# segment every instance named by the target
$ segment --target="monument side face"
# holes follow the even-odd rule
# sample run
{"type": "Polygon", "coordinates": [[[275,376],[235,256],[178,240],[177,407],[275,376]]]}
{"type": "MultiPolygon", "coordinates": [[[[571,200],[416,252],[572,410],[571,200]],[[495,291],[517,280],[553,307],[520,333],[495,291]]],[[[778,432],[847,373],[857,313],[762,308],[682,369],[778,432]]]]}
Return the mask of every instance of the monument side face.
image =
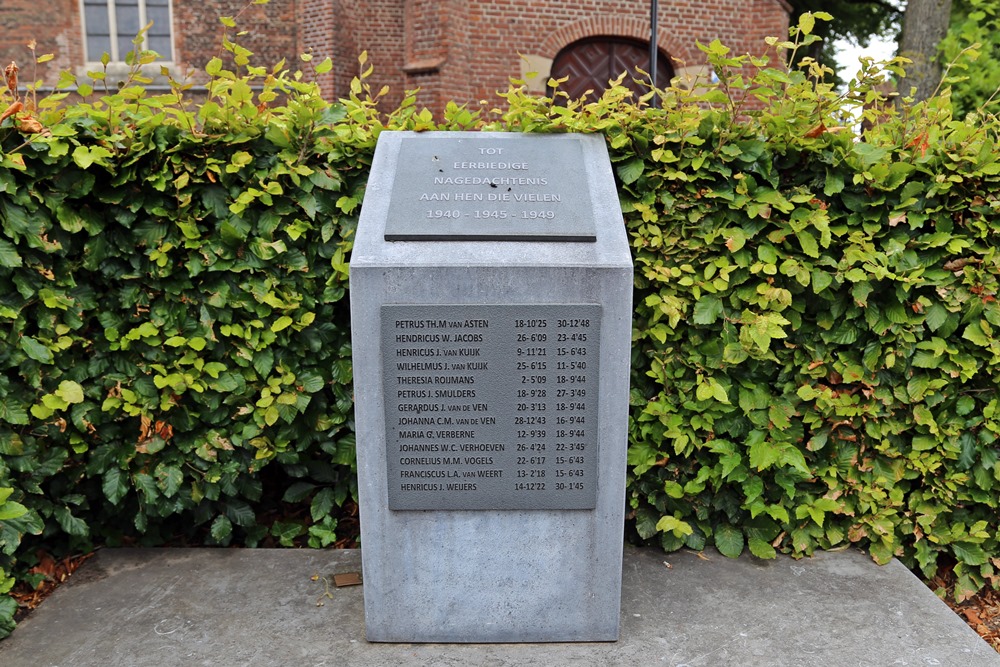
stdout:
{"type": "Polygon", "coordinates": [[[380,136],[351,260],[351,301],[359,487],[367,637],[370,641],[445,642],[608,641],[618,639],[631,325],[632,264],[610,165],[601,136],[385,132],[380,136]]]}

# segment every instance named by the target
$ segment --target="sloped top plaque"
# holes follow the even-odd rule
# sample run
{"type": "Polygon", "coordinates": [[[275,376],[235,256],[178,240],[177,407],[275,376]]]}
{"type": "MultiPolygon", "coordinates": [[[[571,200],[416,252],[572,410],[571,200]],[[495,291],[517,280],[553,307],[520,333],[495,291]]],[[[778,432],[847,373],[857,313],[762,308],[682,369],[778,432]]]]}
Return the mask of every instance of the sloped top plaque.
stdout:
{"type": "Polygon", "coordinates": [[[579,135],[530,135],[507,133],[426,133],[404,137],[401,141],[384,234],[385,241],[534,241],[595,242],[596,234],[585,163],[585,146],[579,135]]]}

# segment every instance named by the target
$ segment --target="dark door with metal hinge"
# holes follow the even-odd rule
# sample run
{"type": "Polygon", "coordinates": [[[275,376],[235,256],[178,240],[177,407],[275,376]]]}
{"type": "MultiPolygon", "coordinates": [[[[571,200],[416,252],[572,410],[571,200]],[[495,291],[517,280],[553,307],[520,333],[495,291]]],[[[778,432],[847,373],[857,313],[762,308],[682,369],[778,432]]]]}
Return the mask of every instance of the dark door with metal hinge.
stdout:
{"type": "MultiPolygon", "coordinates": [[[[609,81],[616,78],[623,72],[628,72],[622,84],[638,95],[648,92],[648,84],[637,83],[636,79],[648,82],[648,74],[643,74],[638,71],[649,72],[649,44],[640,41],[614,37],[593,37],[572,43],[559,52],[553,62],[551,76],[558,79],[568,76],[569,80],[559,85],[559,90],[566,92],[573,99],[579,98],[590,89],[588,100],[596,99],[608,86],[609,81]]],[[[660,52],[657,67],[657,87],[665,89],[673,75],[673,70],[667,58],[660,52]]]]}

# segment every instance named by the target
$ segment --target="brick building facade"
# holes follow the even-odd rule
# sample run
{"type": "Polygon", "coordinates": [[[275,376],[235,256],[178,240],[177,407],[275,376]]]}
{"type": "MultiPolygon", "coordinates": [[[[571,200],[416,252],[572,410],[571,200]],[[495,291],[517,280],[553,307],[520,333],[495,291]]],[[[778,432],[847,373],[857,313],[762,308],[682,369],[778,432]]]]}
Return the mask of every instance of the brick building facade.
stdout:
{"type": "MultiPolygon", "coordinates": [[[[473,103],[486,99],[495,104],[494,91],[507,89],[508,79],[536,71],[539,75],[529,84],[541,92],[550,74],[553,61],[565,49],[590,38],[623,37],[647,45],[650,37],[650,0],[506,0],[472,1],[458,0],[333,0],[333,13],[306,13],[305,29],[311,31],[308,43],[316,54],[333,55],[336,68],[323,83],[334,90],[344,90],[356,72],[356,54],[366,49],[375,68],[374,84],[388,84],[393,92],[390,102],[397,101],[404,90],[420,88],[419,103],[438,110],[449,100],[473,103]]],[[[766,36],[787,36],[790,6],[783,0],[659,0],[658,46],[678,76],[703,74],[705,59],[695,44],[719,39],[738,53],[762,53],[766,36]]],[[[302,0],[307,3],[328,6],[330,0],[302,0]]]]}
{"type": "Polygon", "coordinates": [[[254,53],[253,64],[270,65],[285,57],[293,67],[304,48],[298,13],[304,0],[272,0],[266,5],[248,7],[248,0],[157,0],[165,9],[165,14],[155,14],[152,0],[117,0],[111,3],[111,18],[107,0],[4,0],[0,15],[0,63],[17,62],[23,83],[41,79],[44,85],[53,85],[65,69],[84,79],[85,72],[102,69],[100,58],[106,50],[112,55],[109,71],[113,79],[125,69],[124,60],[132,39],[140,27],[153,20],[163,37],[157,40],[148,39],[143,48],[153,48],[163,56],[162,62],[150,68],[150,72],[158,72],[162,63],[168,65],[176,78],[192,72],[196,82],[203,67],[213,56],[222,55],[221,38],[224,29],[219,17],[239,14],[237,31],[247,30],[247,35],[236,37],[230,29],[230,36],[254,53]],[[27,43],[35,39],[37,55],[54,54],[51,61],[33,67],[27,43]],[[113,34],[102,42],[96,32],[113,34]],[[166,22],[158,19],[163,15],[170,17],[166,22]]]}
{"type": "MultiPolygon", "coordinates": [[[[638,54],[650,38],[650,0],[271,0],[268,5],[250,7],[238,19],[239,29],[249,31],[239,42],[255,53],[254,64],[270,65],[285,57],[291,66],[301,66],[297,53],[312,53],[316,62],[329,55],[334,61],[333,71],[317,77],[328,99],[343,96],[358,70],[357,54],[366,50],[375,69],[373,87],[390,86],[389,105],[400,101],[404,90],[420,88],[418,102],[438,112],[449,99],[477,106],[480,99],[495,104],[494,91],[506,89],[509,78],[537,71],[529,86],[542,91],[554,64],[566,50],[592,44],[582,63],[592,54],[616,62],[605,42],[612,39],[638,54]]],[[[109,11],[107,0],[5,0],[1,17],[0,62],[19,61],[24,82],[38,77],[51,84],[64,68],[81,74],[101,56],[95,53],[103,43],[92,34],[95,29],[125,35],[139,6],[141,20],[154,15],[156,1],[169,6],[170,20],[165,58],[177,74],[198,69],[220,52],[221,16],[238,14],[247,0],[116,0],[109,11]],[[56,57],[32,75],[25,43],[32,38],[38,41],[37,54],[53,53],[56,57]]],[[[738,53],[761,53],[765,37],[787,35],[789,5],[783,0],[660,0],[658,42],[663,57],[674,75],[687,76],[703,72],[705,59],[695,44],[719,39],[738,53]]]]}

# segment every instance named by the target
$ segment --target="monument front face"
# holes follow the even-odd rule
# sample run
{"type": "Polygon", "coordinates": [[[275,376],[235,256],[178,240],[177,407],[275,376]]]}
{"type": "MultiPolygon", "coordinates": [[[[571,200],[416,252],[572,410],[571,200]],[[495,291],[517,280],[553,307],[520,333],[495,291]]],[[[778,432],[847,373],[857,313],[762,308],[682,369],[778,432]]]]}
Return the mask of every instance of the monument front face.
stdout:
{"type": "Polygon", "coordinates": [[[351,261],[351,293],[358,458],[367,636],[372,641],[423,642],[603,641],[618,638],[632,283],[631,261],[604,141],[598,136],[383,132],[379,140],[351,261]]]}

